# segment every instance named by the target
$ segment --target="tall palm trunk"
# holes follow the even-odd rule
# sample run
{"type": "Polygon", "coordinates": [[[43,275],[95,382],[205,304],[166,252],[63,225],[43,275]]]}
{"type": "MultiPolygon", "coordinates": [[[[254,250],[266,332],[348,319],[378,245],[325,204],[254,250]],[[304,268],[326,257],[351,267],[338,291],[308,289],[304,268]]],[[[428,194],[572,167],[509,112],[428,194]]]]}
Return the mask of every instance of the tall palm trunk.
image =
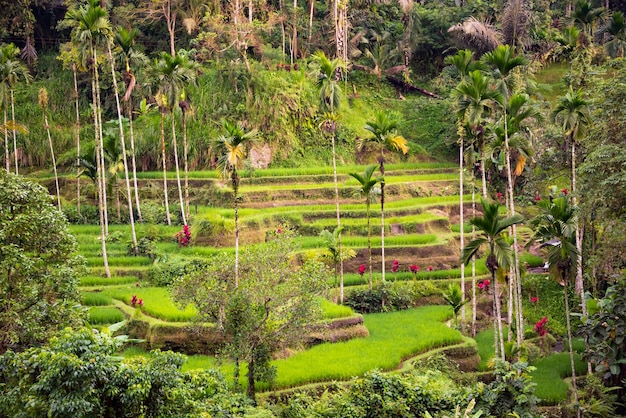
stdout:
{"type": "MultiPolygon", "coordinates": [[[[576,221],[575,232],[575,240],[576,248],[578,253],[576,257],[576,271],[575,290],[576,294],[581,296],[582,311],[583,315],[587,315],[586,303],[584,293],[584,287],[582,269],[582,238],[580,228],[580,223],[576,221]]],[[[572,134],[570,139],[571,143],[571,183],[572,201],[573,205],[577,205],[576,188],[576,156],[575,139],[572,134]]]]}
{"type": "MultiPolygon", "coordinates": [[[[131,227],[131,232],[133,247],[133,251],[136,255],[138,247],[136,234],[131,191],[128,170],[128,162],[125,143],[125,139],[122,116],[122,109],[120,104],[118,88],[113,55],[111,50],[110,43],[107,43],[109,59],[111,67],[112,77],[116,102],[118,121],[122,151],[127,199],[127,202],[129,214],[129,219],[131,227]]],[[[118,218],[119,216],[119,193],[118,195],[118,218]]]]}
{"type": "Polygon", "coordinates": [[[293,12],[292,23],[293,29],[291,45],[291,63],[293,64],[297,59],[297,48],[298,50],[297,41],[297,0],[294,0],[292,14],[293,12]]]}
{"type": "MultiPolygon", "coordinates": [[[[16,130],[12,129],[13,143],[14,162],[15,166],[15,175],[19,174],[19,168],[17,150],[16,130]]],[[[15,122],[14,98],[14,92],[12,88],[10,91],[11,104],[12,120],[14,124],[15,122]]]]}
{"type": "MultiPolygon", "coordinates": [[[[339,193],[336,158],[335,135],[336,135],[335,130],[333,130],[331,138],[332,155],[333,171],[334,187],[335,195],[336,217],[337,221],[337,228],[341,227],[340,215],[339,198],[339,193]]],[[[344,271],[342,251],[341,236],[341,231],[337,237],[337,242],[339,257],[340,279],[340,303],[343,304],[344,298],[344,271]]]]}
{"type": "Polygon", "coordinates": [[[309,28],[308,41],[307,48],[310,50],[311,41],[312,37],[312,32],[313,20],[314,10],[315,0],[310,0],[309,22],[309,28]]]}
{"type": "MultiPolygon", "coordinates": [[[[459,158],[459,193],[460,197],[459,202],[459,212],[460,234],[460,245],[461,251],[465,247],[464,232],[464,203],[463,199],[464,191],[463,179],[464,163],[464,138],[462,134],[458,136],[460,141],[459,158]]],[[[465,266],[461,264],[461,285],[462,301],[465,301],[465,266]]],[[[461,314],[462,318],[465,319],[465,304],[463,304],[461,314]]],[[[475,301],[473,301],[473,306],[475,309],[475,301]]]]}
{"type": "Polygon", "coordinates": [[[183,154],[184,164],[184,182],[185,206],[184,208],[187,219],[189,219],[190,215],[190,207],[189,186],[188,163],[188,145],[187,136],[186,101],[185,105],[181,106],[182,114],[183,136],[183,154]]]}
{"type": "Polygon", "coordinates": [[[160,111],[160,116],[161,144],[162,164],[163,170],[164,192],[164,200],[166,212],[166,217],[168,225],[171,225],[171,220],[169,208],[168,192],[167,183],[167,158],[165,144],[164,118],[164,111],[163,107],[160,111]]]}
{"type": "Polygon", "coordinates": [[[172,144],[174,152],[175,167],[180,208],[183,224],[187,225],[186,213],[182,190],[178,157],[177,144],[177,139],[175,127],[175,115],[174,108],[172,105],[171,114],[172,140],[172,144]]]}
{"type": "Polygon", "coordinates": [[[95,112],[95,116],[98,120],[97,126],[99,138],[99,156],[101,171],[100,169],[101,184],[102,188],[101,192],[103,197],[102,204],[104,219],[104,230],[106,235],[108,236],[108,203],[106,185],[106,169],[103,139],[103,130],[100,89],[98,65],[97,62],[97,53],[95,48],[93,48],[94,67],[95,89],[96,93],[95,112]]]}
{"type": "Polygon", "coordinates": [[[76,179],[77,199],[77,211],[79,218],[81,215],[81,211],[80,176],[78,175],[80,168],[80,121],[79,100],[79,96],[77,82],[77,67],[75,63],[73,63],[72,68],[74,84],[75,114],[76,112],[76,127],[75,125],[76,133],[77,161],[77,175],[76,179]]]}
{"type": "Polygon", "coordinates": [[[238,197],[239,177],[236,168],[233,168],[231,176],[233,192],[234,196],[233,202],[234,210],[235,232],[235,288],[238,288],[239,280],[239,242],[238,201],[238,197]]]}
{"type": "MultiPolygon", "coordinates": [[[[5,129],[5,137],[4,141],[5,149],[5,168],[7,172],[10,172],[10,158],[9,147],[8,143],[9,139],[8,129],[5,129]]],[[[4,126],[7,126],[7,110],[5,106],[4,111],[4,126]]]]}
{"type": "Polygon", "coordinates": [[[138,187],[137,180],[136,157],[134,137],[133,121],[132,108],[132,100],[130,97],[127,102],[127,110],[129,122],[129,128],[130,140],[131,152],[132,172],[133,184],[134,188],[135,206],[139,222],[143,222],[142,217],[140,205],[138,187]]]}
{"type": "MultiPolygon", "coordinates": [[[[521,296],[522,295],[519,264],[519,251],[517,239],[517,231],[516,224],[513,224],[511,228],[512,230],[514,253],[514,260],[512,268],[512,276],[509,285],[514,287],[512,294],[516,308],[516,316],[517,346],[520,347],[524,340],[523,321],[521,296]]],[[[506,108],[505,107],[504,116],[505,155],[506,159],[507,184],[508,216],[515,216],[515,211],[513,185],[510,156],[506,108]]]]}
{"type": "Polygon", "coordinates": [[[369,289],[372,290],[373,284],[372,258],[371,239],[371,224],[370,209],[370,205],[369,196],[366,196],[366,213],[367,221],[368,241],[369,273],[369,289]]]}
{"type": "MultiPolygon", "coordinates": [[[[574,401],[575,404],[578,404],[578,399],[577,386],[575,366],[571,327],[570,312],[568,289],[568,282],[566,273],[563,270],[561,274],[564,284],[564,294],[565,306],[566,320],[568,339],[569,352],[570,356],[570,363],[572,375],[572,382],[574,401]]],[[[580,408],[577,408],[579,418],[580,416],[580,408]]]]}
{"type": "MultiPolygon", "coordinates": [[[[106,210],[106,198],[104,192],[105,186],[102,180],[102,172],[104,169],[100,155],[102,151],[101,138],[100,120],[98,116],[99,111],[96,78],[97,70],[97,61],[94,59],[94,65],[92,77],[92,97],[94,112],[94,131],[96,158],[96,180],[98,196],[100,231],[101,248],[106,277],[111,277],[108,261],[108,257],[106,245],[106,239],[107,235],[105,214],[106,210]]],[[[93,56],[96,57],[93,45],[91,45],[93,56]]]]}
{"type": "Polygon", "coordinates": [[[379,158],[379,170],[382,177],[380,182],[381,186],[381,262],[382,272],[381,281],[384,282],[385,280],[385,240],[384,242],[385,234],[385,213],[384,209],[385,199],[385,182],[384,177],[385,173],[384,162],[384,150],[381,144],[381,154],[379,158]]]}
{"type": "Polygon", "coordinates": [[[42,104],[43,116],[44,120],[44,124],[47,134],[48,141],[50,149],[54,175],[56,188],[56,193],[57,203],[59,211],[61,211],[60,191],[59,184],[56,162],[51,136],[50,129],[48,121],[47,114],[45,107],[48,103],[42,104]]]}

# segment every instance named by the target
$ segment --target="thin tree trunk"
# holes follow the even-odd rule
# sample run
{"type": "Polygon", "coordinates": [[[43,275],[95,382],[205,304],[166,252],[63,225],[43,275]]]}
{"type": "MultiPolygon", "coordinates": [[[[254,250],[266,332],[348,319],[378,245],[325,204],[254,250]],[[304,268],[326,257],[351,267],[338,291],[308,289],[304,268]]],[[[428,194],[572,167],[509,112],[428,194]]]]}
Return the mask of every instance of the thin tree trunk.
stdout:
{"type": "Polygon", "coordinates": [[[130,97],[127,103],[128,103],[128,110],[127,110],[129,122],[130,143],[131,149],[131,153],[132,171],[134,191],[135,201],[135,208],[137,212],[139,222],[143,222],[142,217],[139,198],[138,186],[137,181],[136,158],[134,138],[133,118],[132,111],[132,105],[130,97]]]}
{"type": "Polygon", "coordinates": [[[108,203],[106,185],[106,167],[104,155],[102,114],[101,107],[101,102],[99,78],[99,74],[97,60],[97,52],[93,48],[95,85],[96,89],[96,103],[95,116],[98,120],[99,140],[100,148],[99,150],[101,170],[100,171],[102,190],[103,202],[102,200],[103,209],[105,234],[108,236],[108,203]]]}
{"type": "Polygon", "coordinates": [[[380,181],[381,187],[381,256],[382,272],[381,281],[385,283],[385,243],[384,239],[385,235],[385,213],[384,209],[385,199],[385,182],[384,177],[385,173],[384,162],[384,150],[381,144],[379,167],[379,170],[382,176],[380,181]]]}
{"type": "Polygon", "coordinates": [[[496,300],[498,296],[497,291],[496,283],[495,272],[492,272],[491,274],[493,286],[493,292],[492,305],[493,317],[494,339],[494,358],[498,358],[500,356],[499,351],[499,339],[498,330],[497,313],[496,300]]]}
{"type": "Polygon", "coordinates": [[[247,395],[254,403],[256,403],[255,394],[255,379],[254,375],[255,369],[254,354],[250,354],[250,360],[248,364],[248,368],[247,379],[248,380],[247,395]]]}
{"type": "Polygon", "coordinates": [[[161,146],[163,174],[164,184],[164,199],[166,212],[166,216],[168,225],[171,225],[171,220],[169,208],[168,192],[167,183],[167,166],[166,164],[167,158],[165,146],[164,118],[163,110],[161,108],[161,119],[160,123],[161,135],[161,146]]]}
{"type": "MultiPolygon", "coordinates": [[[[583,289],[584,290],[582,266],[582,241],[580,231],[580,222],[577,220],[575,227],[575,240],[577,253],[576,262],[576,270],[575,291],[576,295],[581,295],[582,311],[584,316],[587,312],[583,289]]],[[[574,206],[577,204],[576,187],[576,157],[575,140],[572,135],[571,139],[571,184],[572,202],[574,206]]]]}
{"type": "MultiPolygon", "coordinates": [[[[5,129],[5,138],[4,142],[5,148],[5,168],[7,172],[10,172],[10,159],[9,146],[8,144],[9,140],[8,129],[5,129]]],[[[7,126],[7,109],[5,108],[3,114],[4,112],[4,125],[7,126]]]]}
{"type": "MultiPolygon", "coordinates": [[[[125,139],[122,116],[122,109],[120,104],[118,88],[115,70],[114,60],[109,42],[107,44],[109,57],[111,68],[114,91],[115,96],[119,127],[124,169],[124,175],[127,194],[127,202],[129,214],[129,219],[131,227],[131,234],[133,246],[133,252],[137,255],[138,248],[134,217],[130,184],[128,170],[128,162],[125,144],[125,139]]],[[[119,188],[117,197],[118,207],[118,217],[120,217],[119,200],[119,188]]],[[[117,177],[116,179],[116,186],[117,184],[117,177]]]]}
{"type": "Polygon", "coordinates": [[[47,133],[48,141],[51,153],[51,157],[52,161],[56,188],[56,193],[57,203],[59,211],[61,211],[60,191],[59,184],[58,175],[56,166],[56,162],[50,130],[48,121],[47,117],[47,113],[45,109],[43,109],[44,125],[46,129],[47,133]]]}
{"type": "Polygon", "coordinates": [[[117,219],[118,223],[121,223],[121,206],[120,197],[119,184],[117,176],[117,173],[115,173],[114,181],[115,189],[116,208],[117,214],[117,219]]]}
{"type": "MultiPolygon", "coordinates": [[[[477,305],[476,284],[476,261],[474,256],[472,259],[472,338],[476,335],[477,305]]],[[[472,187],[472,216],[476,218],[476,206],[475,191],[475,187],[472,187]]],[[[475,227],[476,226],[472,225],[472,240],[476,239],[475,238],[475,227]]],[[[474,185],[475,181],[474,175],[472,174],[473,178],[472,181],[472,185],[474,185]]],[[[461,267],[464,268],[464,266],[461,267]]]]}
{"type": "MultiPolygon", "coordinates": [[[[336,212],[337,226],[339,229],[341,226],[340,218],[339,195],[338,183],[337,168],[336,160],[335,137],[335,132],[333,132],[331,138],[332,152],[333,174],[334,183],[335,199],[336,212]]],[[[344,298],[344,272],[342,251],[341,238],[341,232],[339,232],[337,239],[338,250],[339,254],[340,266],[340,303],[343,304],[344,298]]]]}
{"type": "Polygon", "coordinates": [[[310,0],[309,24],[308,44],[307,47],[310,50],[312,35],[313,18],[314,12],[314,8],[315,0],[310,0]]]}
{"type": "MultiPolygon", "coordinates": [[[[460,243],[461,253],[465,247],[464,234],[464,203],[463,199],[464,191],[463,179],[464,157],[464,140],[463,135],[460,135],[459,164],[459,194],[460,196],[459,203],[460,243]]],[[[465,301],[465,267],[462,263],[461,268],[461,285],[462,301],[465,301]]],[[[465,317],[465,304],[463,304],[461,314],[463,319],[465,317]]]]}
{"type": "Polygon", "coordinates": [[[293,30],[291,46],[291,65],[297,60],[297,0],[294,0],[292,14],[293,12],[292,22],[293,30]]]}
{"type": "MultiPolygon", "coordinates": [[[[574,356],[570,316],[569,298],[568,291],[568,282],[566,279],[565,274],[561,274],[564,282],[564,297],[565,303],[567,332],[568,336],[568,340],[570,359],[570,363],[572,374],[572,382],[574,402],[577,406],[578,400],[577,386],[574,356]]],[[[580,414],[581,416],[580,408],[577,408],[577,413],[580,418],[580,414]]]]}
{"type": "MultiPolygon", "coordinates": [[[[13,138],[13,148],[14,156],[15,170],[15,174],[18,175],[19,173],[19,166],[18,162],[17,149],[16,130],[12,128],[13,138]]],[[[15,125],[15,121],[14,98],[14,92],[12,88],[10,91],[11,100],[11,104],[12,120],[15,125]]]]}
{"type": "Polygon", "coordinates": [[[498,281],[496,278],[494,281],[494,289],[496,297],[495,296],[496,312],[497,323],[498,331],[498,335],[500,355],[502,360],[506,360],[505,355],[504,344],[503,327],[502,322],[500,293],[498,281]]]}
{"type": "Polygon", "coordinates": [[[236,168],[233,167],[233,170],[231,175],[233,191],[234,199],[233,198],[234,210],[235,232],[235,288],[238,288],[239,280],[239,238],[238,205],[238,193],[239,179],[238,174],[236,168]]]}
{"type": "Polygon", "coordinates": [[[174,107],[172,107],[171,111],[172,123],[171,122],[172,129],[172,144],[174,151],[175,166],[177,183],[179,198],[180,208],[183,224],[187,226],[187,221],[185,211],[185,207],[182,190],[180,175],[177,146],[177,138],[175,128],[175,118],[174,107]]]}
{"type": "Polygon", "coordinates": [[[184,208],[187,220],[189,219],[190,215],[190,207],[189,186],[188,163],[188,152],[187,131],[186,110],[183,109],[182,114],[183,134],[184,172],[184,179],[185,201],[185,208],[184,208]]]}
{"type": "Polygon", "coordinates": [[[76,123],[76,136],[77,158],[77,175],[76,179],[77,197],[77,211],[79,218],[81,215],[81,211],[80,176],[78,175],[80,168],[80,118],[78,94],[77,77],[77,68],[75,63],[73,63],[72,68],[74,84],[74,97],[75,101],[76,123]]]}
{"type": "Polygon", "coordinates": [[[371,228],[370,209],[370,205],[369,196],[366,196],[367,201],[366,202],[366,214],[367,220],[368,242],[369,268],[369,289],[372,290],[373,284],[372,258],[371,239],[371,228]]]}
{"type": "Polygon", "coordinates": [[[96,153],[95,157],[96,161],[96,179],[98,194],[99,215],[101,248],[106,277],[111,278],[106,245],[106,239],[107,233],[106,228],[105,207],[105,196],[103,192],[104,186],[101,173],[104,168],[101,162],[100,154],[102,150],[101,144],[100,127],[100,120],[98,116],[99,107],[97,103],[98,99],[96,79],[97,69],[95,66],[97,65],[96,56],[92,46],[94,58],[94,68],[92,78],[92,96],[94,112],[94,124],[95,146],[96,153]]]}

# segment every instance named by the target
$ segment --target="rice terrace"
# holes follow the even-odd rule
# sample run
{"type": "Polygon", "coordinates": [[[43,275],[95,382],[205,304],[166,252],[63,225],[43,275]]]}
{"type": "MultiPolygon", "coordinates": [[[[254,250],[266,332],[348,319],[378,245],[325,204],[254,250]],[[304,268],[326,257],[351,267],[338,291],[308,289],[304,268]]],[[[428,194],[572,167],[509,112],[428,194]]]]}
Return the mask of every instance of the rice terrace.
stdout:
{"type": "Polygon", "coordinates": [[[624,153],[626,94],[624,7],[619,1],[535,4],[514,0],[500,2],[324,1],[73,1],[7,2],[0,20],[0,144],[3,167],[0,171],[0,417],[432,417],[621,417],[626,413],[626,288],[623,232],[626,216],[624,153]]]}

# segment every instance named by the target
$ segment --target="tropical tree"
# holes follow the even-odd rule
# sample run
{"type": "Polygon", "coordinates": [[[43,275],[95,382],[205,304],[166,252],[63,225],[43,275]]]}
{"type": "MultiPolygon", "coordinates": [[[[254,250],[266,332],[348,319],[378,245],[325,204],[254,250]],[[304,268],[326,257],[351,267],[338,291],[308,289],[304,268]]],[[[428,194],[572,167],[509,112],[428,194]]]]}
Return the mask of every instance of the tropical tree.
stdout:
{"type": "Polygon", "coordinates": [[[47,114],[47,109],[49,100],[47,91],[45,87],[43,87],[39,90],[38,99],[38,103],[42,110],[44,126],[46,130],[50,149],[52,162],[55,181],[56,189],[56,193],[57,203],[59,211],[61,211],[60,191],[59,184],[56,162],[54,151],[47,114]]]}
{"type": "Polygon", "coordinates": [[[106,237],[108,230],[108,217],[106,203],[106,194],[104,164],[104,153],[102,147],[102,130],[101,109],[97,46],[103,42],[108,42],[107,38],[110,34],[110,24],[106,12],[100,5],[99,0],[87,0],[87,2],[77,8],[72,8],[66,13],[63,24],[72,28],[72,41],[81,47],[88,49],[90,56],[90,65],[92,89],[92,102],[94,114],[94,124],[98,180],[97,184],[101,235],[102,254],[106,277],[111,277],[106,248],[106,237]]]}
{"type": "Polygon", "coordinates": [[[373,194],[375,186],[383,181],[383,177],[372,177],[373,173],[376,168],[376,165],[370,165],[365,170],[363,174],[355,173],[348,173],[359,182],[359,187],[357,190],[358,194],[365,199],[367,224],[368,254],[369,276],[369,288],[371,291],[373,282],[372,263],[371,235],[370,208],[371,202],[373,199],[373,194]]]}
{"type": "Polygon", "coordinates": [[[441,294],[443,298],[448,304],[452,308],[455,318],[455,325],[458,325],[458,315],[462,307],[468,302],[464,298],[464,296],[459,286],[455,284],[449,284],[447,290],[441,294]]]}
{"type": "Polygon", "coordinates": [[[238,171],[246,157],[246,144],[250,141],[257,139],[257,130],[246,131],[241,123],[232,123],[226,120],[222,120],[222,126],[225,133],[216,139],[221,149],[221,155],[218,162],[223,179],[230,177],[233,191],[233,199],[235,230],[235,287],[238,287],[239,281],[239,233],[238,210],[238,194],[240,179],[238,171]]]}
{"type": "Polygon", "coordinates": [[[135,48],[135,38],[139,35],[139,31],[135,28],[128,30],[122,28],[118,28],[114,35],[114,40],[117,46],[118,53],[122,56],[125,66],[123,74],[123,79],[126,85],[126,90],[123,99],[126,105],[126,116],[129,121],[129,129],[132,170],[132,176],[134,189],[135,205],[139,221],[142,222],[142,218],[137,181],[136,168],[136,157],[134,135],[132,94],[136,86],[136,80],[132,65],[139,66],[143,66],[147,64],[147,57],[140,51],[135,48]]]}
{"type": "Polygon", "coordinates": [[[373,121],[368,121],[364,128],[373,135],[360,140],[358,145],[361,149],[370,143],[378,146],[380,153],[378,157],[379,166],[379,170],[382,177],[380,181],[381,193],[381,252],[382,274],[382,281],[385,281],[385,246],[384,242],[385,230],[385,214],[384,210],[385,196],[384,192],[385,186],[384,176],[385,172],[384,164],[385,160],[384,153],[385,150],[394,151],[399,151],[406,155],[408,151],[407,139],[397,133],[398,121],[394,117],[390,117],[387,113],[379,112],[373,121]]]}
{"type": "Polygon", "coordinates": [[[171,115],[172,139],[172,148],[173,148],[180,205],[183,224],[187,225],[186,213],[188,212],[186,208],[181,185],[176,132],[175,121],[175,107],[179,103],[182,91],[185,85],[195,82],[196,76],[195,65],[183,55],[179,54],[173,56],[163,51],[154,62],[154,65],[151,70],[152,78],[152,83],[157,89],[158,102],[163,114],[166,111],[170,111],[171,115]]]}
{"type": "MultiPolygon", "coordinates": [[[[345,63],[340,59],[330,59],[321,51],[317,51],[312,57],[317,77],[316,86],[318,88],[320,100],[320,108],[324,113],[323,120],[321,124],[323,130],[331,136],[332,159],[337,227],[341,228],[339,201],[339,193],[337,173],[336,150],[337,111],[339,110],[341,103],[341,88],[337,78],[338,72],[345,68],[345,63]]],[[[344,280],[343,261],[340,261],[340,302],[343,303],[344,295],[344,280]]],[[[339,250],[341,253],[341,234],[338,235],[338,244],[339,250]]]]}
{"type": "Polygon", "coordinates": [[[554,278],[563,283],[566,320],[572,377],[574,402],[578,403],[576,375],[574,363],[574,353],[572,343],[572,335],[569,300],[569,287],[571,280],[576,274],[576,265],[578,258],[578,252],[576,246],[576,232],[578,228],[577,209],[568,195],[562,194],[554,199],[543,199],[537,203],[541,211],[532,221],[534,234],[529,243],[538,242],[546,245],[548,252],[549,271],[554,278]]]}
{"type": "MultiPolygon", "coordinates": [[[[576,143],[584,137],[591,122],[589,114],[589,104],[584,98],[581,89],[575,92],[570,88],[566,95],[560,98],[551,113],[552,121],[560,125],[565,135],[566,143],[566,150],[568,145],[571,150],[571,183],[570,190],[573,196],[573,204],[576,205],[576,193],[577,189],[576,180],[576,143]]],[[[575,289],[577,294],[581,296],[582,300],[583,312],[586,313],[586,304],[584,300],[584,286],[582,272],[582,239],[579,225],[576,225],[576,244],[577,252],[575,289]]]]}
{"type": "Polygon", "coordinates": [[[513,256],[510,244],[506,237],[506,232],[511,226],[522,222],[523,218],[519,215],[515,215],[504,218],[500,218],[499,211],[500,205],[496,203],[490,203],[484,199],[480,199],[483,210],[483,216],[470,219],[469,223],[477,228],[479,236],[470,242],[462,249],[461,262],[467,265],[483,246],[488,246],[486,265],[491,275],[491,281],[494,285],[494,298],[493,302],[494,308],[495,355],[504,358],[504,342],[500,309],[499,287],[497,274],[502,277],[513,263],[513,256]]]}
{"type": "Polygon", "coordinates": [[[606,16],[607,11],[601,7],[596,7],[590,2],[586,0],[579,0],[576,4],[575,9],[571,16],[571,23],[578,27],[587,35],[592,39],[594,34],[593,32],[598,22],[603,20],[606,16]]]}
{"type": "MultiPolygon", "coordinates": [[[[0,108],[4,108],[4,122],[6,125],[7,119],[7,110],[8,102],[10,99],[11,111],[11,119],[15,122],[14,90],[14,86],[21,80],[28,84],[32,79],[27,67],[18,58],[20,51],[13,43],[0,47],[0,108]]],[[[15,170],[15,174],[19,173],[18,165],[17,147],[16,130],[12,130],[13,136],[13,147],[15,170]]],[[[8,147],[8,143],[5,143],[5,154],[7,170],[9,170],[8,147]]]]}
{"type": "Polygon", "coordinates": [[[624,57],[626,50],[626,26],[624,22],[623,12],[615,11],[605,26],[601,29],[599,34],[606,39],[604,45],[606,53],[613,58],[618,57],[624,57]]]}

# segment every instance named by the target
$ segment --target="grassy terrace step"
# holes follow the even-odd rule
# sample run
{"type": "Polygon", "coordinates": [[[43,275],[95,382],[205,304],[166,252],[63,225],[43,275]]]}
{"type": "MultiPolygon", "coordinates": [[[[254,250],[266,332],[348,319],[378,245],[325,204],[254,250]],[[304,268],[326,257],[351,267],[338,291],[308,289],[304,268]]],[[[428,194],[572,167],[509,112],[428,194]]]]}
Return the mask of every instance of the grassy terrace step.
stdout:
{"type": "MultiPolygon", "coordinates": [[[[238,171],[241,179],[269,177],[291,177],[325,175],[333,176],[332,166],[316,166],[314,167],[286,168],[277,168],[249,170],[242,170],[238,171]]],[[[439,171],[448,171],[456,169],[458,167],[455,163],[435,162],[427,163],[411,163],[385,164],[386,173],[392,173],[395,171],[412,171],[416,172],[439,171]]],[[[220,179],[221,173],[216,170],[210,170],[208,171],[193,171],[189,173],[189,179],[220,179]]],[[[352,172],[362,172],[367,165],[341,165],[337,167],[337,175],[347,175],[352,172]]],[[[153,171],[151,172],[141,172],[136,174],[139,179],[163,179],[162,171],[153,171]]],[[[168,179],[175,179],[175,172],[169,170],[168,175],[168,179]]]]}

